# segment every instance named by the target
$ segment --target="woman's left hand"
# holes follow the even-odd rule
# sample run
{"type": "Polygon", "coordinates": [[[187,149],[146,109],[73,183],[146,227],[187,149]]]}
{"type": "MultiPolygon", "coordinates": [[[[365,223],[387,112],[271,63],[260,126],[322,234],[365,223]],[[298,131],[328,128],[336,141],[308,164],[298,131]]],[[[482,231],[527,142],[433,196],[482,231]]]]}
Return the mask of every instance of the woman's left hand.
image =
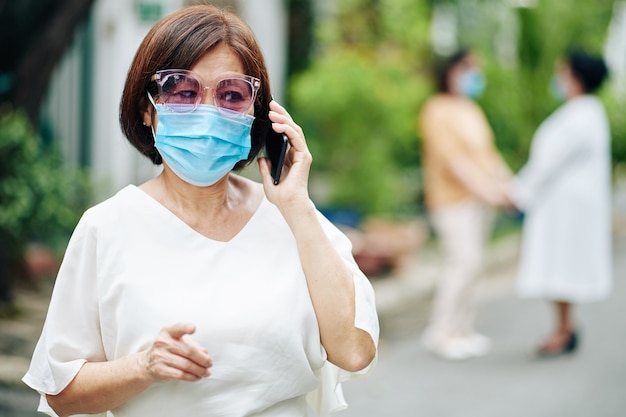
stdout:
{"type": "Polygon", "coordinates": [[[270,173],[270,161],[266,158],[259,158],[259,168],[262,176],[265,193],[270,202],[276,205],[284,216],[289,212],[305,205],[311,204],[308,192],[308,180],[312,157],[308,149],[301,127],[296,124],[286,110],[274,100],[270,104],[269,119],[273,122],[272,127],[276,132],[286,134],[289,140],[289,144],[279,184],[275,185],[270,173]]]}

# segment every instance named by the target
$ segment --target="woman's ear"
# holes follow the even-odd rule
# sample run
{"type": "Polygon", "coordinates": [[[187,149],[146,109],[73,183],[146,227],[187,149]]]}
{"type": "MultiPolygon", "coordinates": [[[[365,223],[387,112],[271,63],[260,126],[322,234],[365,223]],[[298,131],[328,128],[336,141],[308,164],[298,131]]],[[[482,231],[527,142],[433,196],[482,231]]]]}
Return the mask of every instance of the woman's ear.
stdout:
{"type": "Polygon", "coordinates": [[[144,112],[143,113],[143,123],[144,125],[149,127],[153,125],[153,114],[154,110],[152,106],[148,106],[144,112]]]}

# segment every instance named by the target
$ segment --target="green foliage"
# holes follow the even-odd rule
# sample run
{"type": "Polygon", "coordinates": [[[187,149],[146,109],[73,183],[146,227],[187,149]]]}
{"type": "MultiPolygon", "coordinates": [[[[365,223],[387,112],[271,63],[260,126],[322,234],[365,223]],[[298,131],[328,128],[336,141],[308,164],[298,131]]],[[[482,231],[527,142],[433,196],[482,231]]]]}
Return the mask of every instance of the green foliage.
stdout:
{"type": "MultiPolygon", "coordinates": [[[[461,30],[460,38],[468,40],[474,49],[480,50],[484,58],[483,62],[489,83],[485,95],[480,101],[495,133],[497,145],[513,169],[518,170],[527,159],[531,139],[537,127],[559,104],[550,94],[549,87],[556,66],[570,47],[581,47],[593,53],[600,54],[605,41],[614,1],[580,2],[573,9],[569,3],[558,0],[542,0],[533,8],[508,9],[508,13],[512,13],[519,27],[516,62],[503,62],[490,38],[498,33],[502,12],[506,6],[496,0],[488,0],[481,3],[474,2],[474,19],[468,19],[467,14],[459,13],[461,30]],[[475,19],[476,15],[480,15],[482,19],[475,19]]],[[[601,95],[607,108],[612,126],[614,148],[613,161],[624,160],[621,143],[626,132],[626,127],[622,121],[623,106],[610,92],[601,95]]]]}
{"type": "Polygon", "coordinates": [[[0,239],[13,242],[17,252],[28,242],[35,241],[55,246],[65,243],[83,211],[90,202],[91,190],[88,179],[85,173],[63,169],[58,151],[52,147],[41,148],[41,141],[22,112],[4,112],[0,119],[0,239]]]}
{"type": "Polygon", "coordinates": [[[604,94],[602,98],[607,107],[609,122],[611,126],[612,140],[612,162],[614,167],[623,171],[626,167],[626,96],[619,96],[616,94],[604,94]]]}
{"type": "Polygon", "coordinates": [[[485,110],[486,115],[493,130],[497,147],[514,171],[522,166],[526,159],[526,149],[530,141],[534,127],[529,125],[525,120],[527,116],[522,110],[520,105],[523,101],[524,89],[517,81],[519,76],[516,70],[509,70],[488,66],[485,70],[488,84],[485,92],[479,103],[485,110]],[[497,88],[501,85],[506,85],[510,88],[497,88]]]}
{"type": "MultiPolygon", "coordinates": [[[[356,206],[366,214],[404,212],[419,199],[419,139],[416,132],[416,117],[420,106],[432,92],[429,70],[433,57],[430,44],[431,7],[443,4],[454,12],[458,26],[457,41],[479,55],[488,80],[487,90],[480,101],[494,131],[497,145],[515,172],[526,162],[531,139],[538,126],[559,104],[550,94],[549,85],[559,58],[572,46],[580,46],[594,53],[601,53],[606,37],[614,0],[569,3],[558,0],[540,0],[531,8],[517,8],[498,0],[343,0],[335,2],[335,13],[321,22],[316,29],[316,48],[309,69],[293,77],[290,84],[290,103],[293,116],[303,127],[314,158],[312,176],[321,175],[330,185],[330,206],[356,206]]],[[[607,108],[613,135],[613,161],[626,161],[626,119],[623,101],[605,89],[601,96],[607,108]]]]}
{"type": "Polygon", "coordinates": [[[417,71],[419,43],[411,39],[416,31],[423,31],[426,25],[413,31],[403,30],[413,15],[404,13],[397,7],[384,7],[386,2],[352,0],[343,4],[337,24],[321,27],[321,36],[325,41],[312,66],[306,71],[293,78],[290,87],[290,102],[293,116],[304,129],[314,160],[312,175],[323,174],[330,187],[330,200],[322,203],[330,206],[353,207],[364,213],[392,214],[405,211],[415,205],[418,185],[419,148],[416,135],[416,113],[430,86],[417,71]]]}
{"type": "Polygon", "coordinates": [[[363,54],[343,51],[330,54],[320,60],[306,73],[295,79],[292,84],[292,103],[294,116],[304,128],[314,159],[313,170],[328,173],[331,184],[331,205],[348,206],[356,205],[362,210],[369,213],[396,212],[415,198],[407,193],[407,169],[418,165],[418,149],[415,130],[415,112],[424,87],[410,72],[398,66],[386,66],[363,54]]]}

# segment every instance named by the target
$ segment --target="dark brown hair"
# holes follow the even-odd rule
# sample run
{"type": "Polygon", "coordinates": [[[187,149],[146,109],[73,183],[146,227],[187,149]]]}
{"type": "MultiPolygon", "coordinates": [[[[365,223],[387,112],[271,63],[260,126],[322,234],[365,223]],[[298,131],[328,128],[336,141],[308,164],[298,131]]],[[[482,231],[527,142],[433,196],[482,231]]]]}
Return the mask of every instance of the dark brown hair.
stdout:
{"type": "Polygon", "coordinates": [[[449,75],[454,68],[470,54],[469,49],[461,49],[453,54],[444,58],[440,58],[435,61],[433,74],[437,91],[441,93],[447,93],[451,92],[451,86],[449,84],[449,75]]]}
{"type": "Polygon", "coordinates": [[[591,55],[580,49],[572,49],[567,54],[566,58],[568,64],[576,78],[581,82],[586,93],[594,93],[599,89],[608,76],[608,69],[604,59],[600,56],[591,55]]]}
{"type": "Polygon", "coordinates": [[[157,165],[162,163],[162,158],[155,146],[151,127],[143,125],[143,115],[150,103],[146,96],[148,91],[154,98],[157,94],[156,82],[150,80],[157,70],[172,68],[189,69],[207,52],[219,44],[226,44],[240,59],[245,73],[260,79],[261,85],[254,103],[254,114],[257,118],[252,129],[252,146],[248,159],[235,165],[235,169],[241,169],[255,158],[265,143],[264,131],[267,125],[266,121],[258,119],[266,119],[271,97],[269,78],[262,53],[251,30],[238,16],[230,12],[211,5],[197,5],[184,8],[167,16],[155,24],[146,36],[138,49],[128,72],[120,104],[119,120],[123,132],[133,146],[157,165]]]}

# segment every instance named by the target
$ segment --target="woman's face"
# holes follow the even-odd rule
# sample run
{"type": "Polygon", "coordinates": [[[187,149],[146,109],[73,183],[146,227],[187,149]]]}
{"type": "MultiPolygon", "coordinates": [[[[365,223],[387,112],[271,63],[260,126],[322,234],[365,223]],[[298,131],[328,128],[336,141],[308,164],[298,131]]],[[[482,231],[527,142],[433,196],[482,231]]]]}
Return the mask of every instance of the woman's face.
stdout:
{"type": "MultiPolygon", "coordinates": [[[[206,87],[214,87],[216,80],[227,74],[236,74],[245,75],[242,63],[239,58],[229,47],[224,44],[219,44],[202,56],[190,70],[200,76],[203,81],[207,83],[206,87]]],[[[149,126],[154,125],[154,129],[156,130],[158,119],[153,107],[149,106],[148,110],[144,114],[144,123],[149,126]]],[[[209,88],[204,91],[201,104],[215,105],[214,100],[213,91],[209,88]]],[[[247,113],[254,116],[254,106],[251,106],[247,113]]]]}
{"type": "Polygon", "coordinates": [[[481,72],[477,58],[472,55],[473,54],[468,54],[450,70],[448,77],[448,85],[451,93],[468,97],[475,99],[481,95],[485,86],[485,81],[484,76],[481,72]]]}
{"type": "Polygon", "coordinates": [[[563,90],[563,94],[565,99],[569,99],[581,94],[584,94],[584,87],[582,83],[575,75],[570,66],[566,63],[560,62],[562,63],[558,63],[555,72],[555,77],[561,85],[561,87],[563,90]]]}
{"type": "MultiPolygon", "coordinates": [[[[224,44],[218,44],[217,46],[202,56],[199,60],[190,70],[199,75],[208,83],[207,87],[213,87],[216,80],[227,74],[233,74],[245,75],[242,63],[237,55],[229,47],[224,44]]],[[[211,90],[205,90],[203,98],[202,104],[216,105],[213,101],[213,95],[211,90]]],[[[251,106],[248,110],[248,114],[253,115],[255,107],[251,106]]]]}

